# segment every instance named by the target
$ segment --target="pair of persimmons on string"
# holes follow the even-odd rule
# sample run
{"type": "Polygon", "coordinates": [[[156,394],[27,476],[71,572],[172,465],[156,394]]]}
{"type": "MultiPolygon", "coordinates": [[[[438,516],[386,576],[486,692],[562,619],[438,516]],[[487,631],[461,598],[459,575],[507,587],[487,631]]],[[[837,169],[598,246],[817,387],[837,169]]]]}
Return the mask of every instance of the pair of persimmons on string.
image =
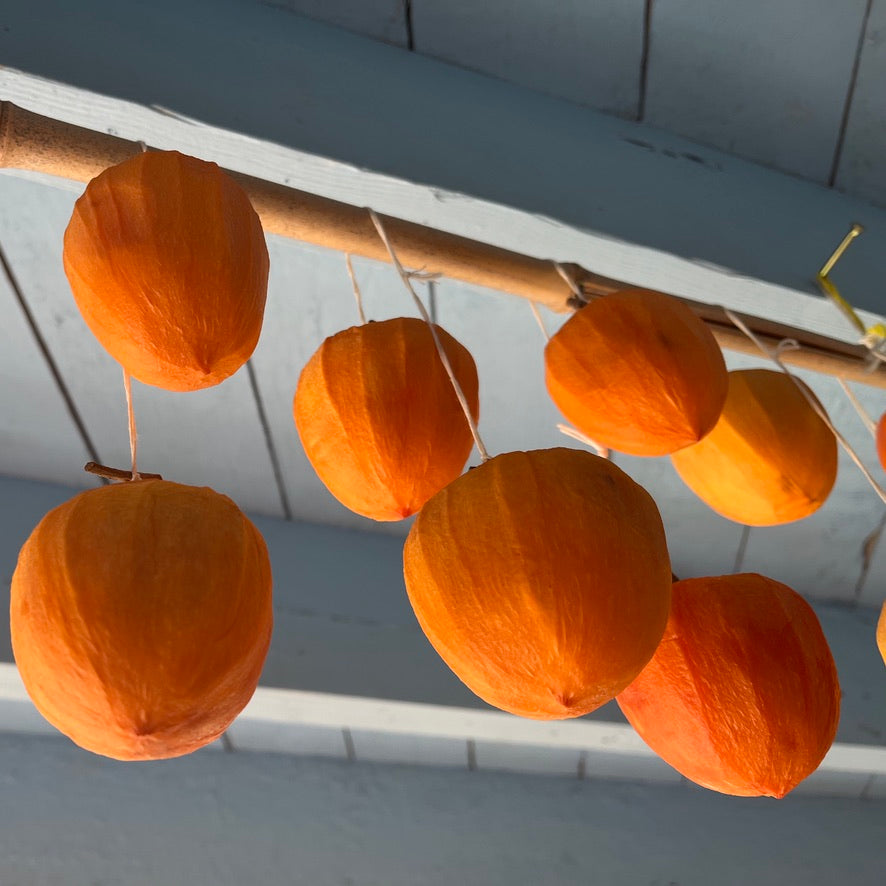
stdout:
{"type": "MultiPolygon", "coordinates": [[[[381,520],[420,511],[403,549],[406,589],[420,625],[440,656],[477,695],[503,710],[540,719],[578,717],[617,697],[630,721],[655,750],[691,779],[726,793],[782,796],[816,768],[835,737],[840,695],[833,660],[812,610],[794,591],[761,576],[727,576],[674,583],[661,518],[651,496],[613,463],[571,448],[505,453],[462,475],[478,413],[476,369],[468,352],[440,328],[403,318],[349,329],[327,340],[301,373],[293,409],[307,455],[330,490],[350,507],[381,520]]],[[[212,491],[140,478],[131,481],[86,492],[47,515],[24,545],[13,580],[11,618],[14,651],[27,689],[45,717],[84,748],[123,759],[160,758],[186,753],[218,737],[252,695],[268,648],[272,622],[270,565],[262,537],[231,500],[212,491]]],[[[174,153],[151,152],[133,158],[93,179],[76,207],[65,237],[65,266],[78,306],[99,341],[136,379],[175,391],[218,384],[247,360],[259,338],[269,262],[258,219],[239,187],[215,166],[174,153]]],[[[694,449],[713,437],[732,396],[721,356],[707,329],[683,306],[653,292],[614,295],[580,310],[548,347],[549,387],[605,396],[580,376],[581,362],[602,363],[581,335],[569,346],[570,333],[612,312],[625,327],[620,347],[637,339],[653,361],[647,377],[634,367],[613,426],[647,440],[659,435],[694,449]]],[[[404,281],[408,282],[379,221],[379,230],[404,281]]],[[[603,442],[599,427],[586,433],[603,442]]]]}

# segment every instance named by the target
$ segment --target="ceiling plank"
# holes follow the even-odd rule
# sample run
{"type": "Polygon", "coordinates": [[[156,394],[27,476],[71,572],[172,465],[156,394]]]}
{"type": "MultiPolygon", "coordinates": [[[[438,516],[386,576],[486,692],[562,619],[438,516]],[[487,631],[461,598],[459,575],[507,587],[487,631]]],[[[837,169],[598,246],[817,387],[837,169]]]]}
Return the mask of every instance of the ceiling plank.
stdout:
{"type": "MultiPolygon", "coordinates": [[[[69,412],[61,392],[32,331],[9,279],[0,266],[0,415],[0,474],[13,474],[51,482],[65,482],[86,487],[95,485],[96,480],[83,473],[72,475],[71,466],[79,466],[92,457],[69,412]]],[[[0,234],[0,249],[4,239],[0,234]]]]}
{"type": "Polygon", "coordinates": [[[160,0],[147,6],[96,0],[102,29],[96,29],[67,2],[47,0],[37,18],[26,0],[8,0],[3,10],[10,32],[0,31],[0,87],[5,97],[42,114],[164,146],[176,146],[252,174],[344,200],[543,258],[576,261],[604,275],[706,301],[717,300],[750,314],[749,301],[776,315],[804,313],[828,315],[830,328],[842,328],[841,318],[819,298],[802,298],[815,291],[814,274],[854,219],[867,226],[869,246],[859,242],[838,272],[856,306],[882,311],[879,286],[886,273],[886,211],[786,175],[741,161],[653,127],[625,121],[255,4],[160,0]],[[119,99],[173,108],[182,120],[85,92],[84,87],[111,92],[119,99]],[[251,135],[251,139],[219,131],[218,126],[251,135]],[[78,85],[77,89],[40,79],[48,77],[78,85]],[[13,66],[34,72],[39,78],[10,70],[13,66]]]}
{"type": "MultiPolygon", "coordinates": [[[[61,264],[62,238],[73,207],[75,195],[0,174],[0,241],[27,297],[32,314],[55,359],[78,411],[105,464],[126,469],[130,462],[125,403],[120,367],[97,343],[76,308],[61,264]]],[[[162,473],[166,479],[197,485],[208,485],[231,496],[244,507],[266,514],[282,514],[281,502],[246,371],[242,369],[223,384],[199,392],[171,393],[133,381],[133,399],[139,430],[139,463],[146,471],[162,473]]],[[[72,485],[79,485],[84,461],[81,457],[45,465],[57,477],[72,485]]]]}
{"type": "Polygon", "coordinates": [[[635,120],[640,100],[640,73],[643,42],[645,0],[599,0],[591,4],[577,0],[567,0],[555,4],[508,0],[411,0],[415,51],[420,53],[579,104],[635,120]]]}
{"type": "Polygon", "coordinates": [[[886,165],[883,161],[883,147],[886,142],[886,58],[886,0],[873,0],[862,47],[857,76],[836,178],[836,187],[879,204],[886,204],[886,165]]]}
{"type": "Polygon", "coordinates": [[[405,48],[410,43],[405,12],[407,4],[404,0],[337,0],[333,3],[323,0],[266,0],[266,5],[283,9],[390,44],[405,48]]]}
{"type": "Polygon", "coordinates": [[[775,5],[769,0],[657,0],[653,5],[648,81],[646,96],[646,121],[723,150],[825,184],[829,181],[858,46],[867,0],[783,0],[775,5]]]}

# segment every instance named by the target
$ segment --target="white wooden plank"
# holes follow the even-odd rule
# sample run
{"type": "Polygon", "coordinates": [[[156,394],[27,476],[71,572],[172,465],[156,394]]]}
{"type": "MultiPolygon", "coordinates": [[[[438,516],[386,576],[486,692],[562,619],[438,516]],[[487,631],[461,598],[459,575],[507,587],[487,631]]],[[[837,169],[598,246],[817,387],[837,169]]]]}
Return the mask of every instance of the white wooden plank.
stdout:
{"type": "Polygon", "coordinates": [[[360,762],[392,763],[410,765],[422,765],[442,767],[466,768],[468,762],[467,741],[459,738],[444,738],[422,735],[413,735],[361,729],[362,730],[350,730],[355,753],[355,759],[360,762]]]}
{"type": "Polygon", "coordinates": [[[730,0],[656,0],[653,9],[645,120],[651,123],[755,161],[825,183],[829,180],[867,0],[791,0],[774,4],[766,0],[735,3],[730,0]]]}
{"type": "Polygon", "coordinates": [[[870,554],[870,560],[866,576],[860,588],[859,595],[859,601],[862,605],[875,607],[878,613],[886,600],[886,529],[881,529],[876,541],[872,542],[873,548],[870,554]]]}
{"type": "MultiPolygon", "coordinates": [[[[560,446],[586,448],[557,430],[557,424],[565,421],[547,394],[544,378],[544,340],[532,316],[529,306],[503,296],[481,299],[468,287],[445,281],[437,287],[437,314],[440,324],[470,349],[477,363],[480,380],[480,432],[490,453],[560,446]]],[[[731,571],[741,536],[741,528],[714,514],[682,484],[667,458],[644,459],[615,453],[612,460],[652,494],[662,513],[674,570],[683,577],[731,571]]],[[[564,319],[547,314],[544,319],[549,332],[554,333],[564,319]]],[[[471,458],[477,464],[476,451],[471,458]]]]}
{"type": "Polygon", "coordinates": [[[513,744],[501,742],[477,741],[473,743],[477,770],[493,770],[544,775],[556,775],[577,778],[582,754],[576,749],[556,749],[513,744]]]}
{"type": "MultiPolygon", "coordinates": [[[[781,526],[753,529],[750,535],[741,570],[759,572],[787,584],[806,596],[850,602],[856,600],[861,591],[863,555],[862,546],[868,534],[878,526],[883,512],[883,504],[845,452],[840,448],[838,459],[838,477],[832,493],[819,510],[803,520],[781,526]]],[[[834,424],[848,440],[874,474],[883,480],[883,471],[878,471],[872,438],[835,380],[811,373],[798,372],[820,399],[834,424]]],[[[886,405],[882,392],[856,385],[855,392],[871,412],[886,405]]]]}
{"type": "Polygon", "coordinates": [[[645,0],[598,0],[592,4],[575,0],[553,4],[522,0],[484,0],[483,4],[465,0],[411,0],[415,51],[554,96],[633,119],[638,112],[645,0]]]}
{"type": "MultiPolygon", "coordinates": [[[[372,98],[350,95],[356,78],[346,78],[329,93],[330,119],[305,120],[295,132],[264,131],[261,119],[226,121],[238,129],[275,138],[276,145],[0,67],[0,93],[23,106],[55,118],[213,160],[226,167],[537,256],[577,261],[604,275],[796,325],[830,336],[852,338],[853,331],[834,307],[812,293],[814,272],[843,236],[850,219],[862,220],[868,232],[839,268],[839,279],[854,304],[883,313],[882,281],[886,276],[886,211],[805,182],[730,158],[650,127],[621,122],[473,75],[437,69],[432,61],[410,67],[412,56],[374,43],[363,73],[372,98]],[[363,125],[348,101],[380,108],[376,98],[388,90],[403,90],[390,98],[393,108],[430,109],[433,141],[415,145],[416,114],[363,125]],[[312,148],[307,134],[345,121],[338,152],[352,162],[339,162],[280,145],[312,148]],[[387,166],[354,151],[368,142],[375,143],[387,166]],[[366,169],[393,169],[400,179],[366,169]],[[378,83],[371,75],[378,66],[386,72],[378,83]],[[552,151],[558,162],[538,165],[552,151]],[[580,184],[593,175],[590,191],[580,184]],[[405,118],[409,131],[397,130],[405,118]],[[533,123],[541,114],[547,126],[533,123]],[[408,165],[422,159],[421,169],[408,165]]],[[[240,70],[238,83],[220,86],[233,69],[227,62],[206,85],[213,95],[239,88],[255,69],[240,70]]],[[[262,80],[242,111],[256,113],[254,93],[269,99],[270,82],[262,80]]],[[[354,46],[338,47],[323,30],[324,59],[354,46]]],[[[207,71],[188,56],[188,78],[207,71]]],[[[299,122],[286,110],[267,122],[299,122]]],[[[317,78],[342,76],[339,68],[314,72],[317,78]]],[[[46,58],[45,29],[39,32],[40,60],[46,58]]],[[[197,104],[206,119],[221,123],[209,107],[197,104]]],[[[76,22],[67,22],[65,45],[76,22]]],[[[288,45],[287,57],[300,55],[288,45]]]]}
{"type": "Polygon", "coordinates": [[[886,204],[886,167],[882,161],[883,146],[886,141],[886,91],[883,86],[886,81],[886,0],[873,0],[859,62],[858,72],[845,134],[836,181],[836,187],[878,204],[886,204]]]}
{"type": "Polygon", "coordinates": [[[245,751],[346,758],[346,749],[342,728],[264,721],[254,718],[238,718],[228,730],[227,734],[235,751],[245,751]]]}
{"type": "Polygon", "coordinates": [[[267,4],[283,9],[378,40],[405,48],[409,44],[405,18],[405,5],[403,0],[337,0],[333,3],[323,0],[272,0],[267,4]]]}
{"type": "MultiPolygon", "coordinates": [[[[74,195],[8,176],[0,176],[0,240],[28,301],[29,307],[54,357],[103,462],[125,468],[129,463],[126,411],[120,367],[100,346],[84,323],[70,293],[61,262],[62,237],[73,207],[74,195]]],[[[281,514],[280,498],[247,372],[243,369],[222,384],[199,392],[171,393],[133,382],[133,396],[139,431],[139,466],[146,471],[162,473],[166,479],[197,485],[208,485],[231,496],[242,506],[260,513],[281,514]]],[[[70,484],[81,483],[82,458],[47,468],[70,484]]]]}
{"type": "Polygon", "coordinates": [[[93,479],[84,474],[72,475],[71,466],[80,467],[89,459],[88,450],[72,418],[5,273],[0,269],[0,394],[0,473],[40,479],[49,482],[70,482],[82,486],[94,485],[93,479]]]}
{"type": "Polygon", "coordinates": [[[656,755],[652,753],[644,757],[630,758],[623,754],[595,751],[584,755],[584,778],[589,781],[612,780],[624,780],[664,784],[681,784],[684,780],[680,774],[656,755]]]}

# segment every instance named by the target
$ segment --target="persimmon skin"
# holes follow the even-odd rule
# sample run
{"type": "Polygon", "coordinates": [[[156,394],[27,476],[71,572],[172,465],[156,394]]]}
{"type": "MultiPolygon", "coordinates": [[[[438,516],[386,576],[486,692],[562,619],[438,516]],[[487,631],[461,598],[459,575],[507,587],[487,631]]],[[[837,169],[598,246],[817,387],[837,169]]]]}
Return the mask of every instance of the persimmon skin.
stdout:
{"type": "MultiPolygon", "coordinates": [[[[416,318],[397,318],[353,327],[327,338],[307,363],[300,376],[293,403],[294,421],[307,458],[331,494],[350,510],[377,521],[398,521],[416,512],[432,496],[461,473],[474,445],[470,427],[444,368],[427,324],[416,318]]],[[[479,381],[471,353],[442,328],[435,328],[475,420],[479,417],[479,381]]]]}
{"type": "Polygon", "coordinates": [[[259,532],[230,499],[207,488],[190,487],[161,480],[142,480],[101,487],[80,494],[46,514],[23,546],[12,581],[10,615],[13,652],[25,687],[38,710],[48,721],[82,748],[120,760],[164,759],[189,753],[217,739],[252,697],[265,659],[272,630],[271,573],[267,550],[259,532]]]}
{"type": "Polygon", "coordinates": [[[886,602],[884,602],[878,621],[876,632],[876,639],[878,648],[885,665],[886,663],[886,602]]]}
{"type": "Polygon", "coordinates": [[[269,259],[261,223],[244,190],[215,164],[174,152],[147,151],[108,169],[90,181],[75,207],[64,237],[64,266],[78,309],[101,345],[137,380],[172,391],[191,391],[216,385],[234,373],[251,356],[260,336],[267,291],[269,259]]]}
{"type": "Polygon", "coordinates": [[[884,470],[886,470],[886,412],[881,417],[877,425],[876,432],[876,447],[880,463],[884,470]]]}
{"type": "Polygon", "coordinates": [[[834,435],[813,409],[791,378],[781,372],[765,369],[730,371],[728,396],[718,423],[704,440],[671,456],[672,464],[683,481],[699,498],[720,515],[745,525],[756,526],[780,525],[805,518],[822,506],[833,488],[837,473],[837,444],[834,435]]]}
{"type": "Polygon", "coordinates": [[[712,333],[690,308],[675,298],[649,290],[624,290],[594,301],[577,311],[550,340],[545,350],[546,381],[549,394],[562,413],[576,428],[600,445],[634,456],[664,456],[698,442],[715,426],[725,400],[727,385],[725,361],[712,333]]]}
{"type": "Polygon", "coordinates": [[[840,712],[840,688],[834,660],[815,614],[802,597],[787,586],[757,574],[744,574],[682,580],[674,584],[670,617],[658,650],[639,676],[618,697],[618,704],[630,723],[654,751],[689,780],[712,790],[737,796],[767,796],[781,798],[818,767],[835,738],[840,712]]]}
{"type": "Polygon", "coordinates": [[[610,700],[632,680],[654,653],[667,620],[672,573],[658,509],[648,493],[612,463],[583,451],[564,448],[502,454],[469,471],[438,493],[421,509],[404,546],[404,574],[408,596],[422,630],[439,655],[469,689],[491,705],[520,716],[542,720],[580,717],[610,700]]]}

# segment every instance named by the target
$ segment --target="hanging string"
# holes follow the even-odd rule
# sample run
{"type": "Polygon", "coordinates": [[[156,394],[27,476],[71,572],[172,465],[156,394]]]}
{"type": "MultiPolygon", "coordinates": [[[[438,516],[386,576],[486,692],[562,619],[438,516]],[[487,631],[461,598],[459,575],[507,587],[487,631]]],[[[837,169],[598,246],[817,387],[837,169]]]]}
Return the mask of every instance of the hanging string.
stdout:
{"type": "Polygon", "coordinates": [[[881,322],[867,327],[853,307],[839,291],[837,287],[829,278],[830,273],[852,243],[864,230],[862,225],[854,222],[849,231],[817,274],[817,281],[821,290],[841,311],[847,319],[861,335],[859,341],[869,352],[867,371],[872,373],[881,363],[886,365],[886,324],[881,322]]]}
{"type": "Polygon", "coordinates": [[[876,424],[870,416],[855,394],[842,379],[837,378],[837,381],[852,404],[862,421],[873,436],[876,436],[876,424]]]}
{"type": "Polygon", "coordinates": [[[139,480],[140,476],[137,469],[137,450],[138,438],[132,399],[131,384],[131,379],[129,373],[123,368],[124,387],[126,396],[128,417],[128,425],[131,459],[131,481],[139,480]]]}
{"type": "Polygon", "coordinates": [[[529,300],[528,303],[542,334],[547,342],[551,337],[546,328],[542,317],[537,305],[534,301],[529,300]]]}
{"type": "Polygon", "coordinates": [[[570,288],[576,298],[583,304],[587,304],[588,299],[576,282],[574,278],[561,263],[554,261],[552,263],[557,271],[570,288]]]}
{"type": "Polygon", "coordinates": [[[781,353],[786,350],[797,350],[801,347],[795,340],[787,339],[781,341],[774,352],[770,351],[766,346],[747,326],[739,317],[728,309],[723,308],[726,315],[734,325],[744,333],[760,350],[766,357],[774,362],[792,381],[815,412],[831,431],[882,501],[886,505],[886,492],[882,489],[848,442],[833,424],[827,414],[807,387],[794,376],[781,359],[781,353]]]}
{"type": "Polygon", "coordinates": [[[364,311],[362,301],[362,295],[353,268],[350,253],[346,253],[345,258],[347,270],[351,282],[359,316],[361,325],[365,325],[367,321],[364,311]]]}
{"type": "Polygon", "coordinates": [[[483,463],[487,462],[490,457],[480,436],[477,424],[474,419],[462,389],[456,378],[450,362],[437,334],[436,329],[422,301],[416,293],[412,285],[412,279],[435,279],[438,274],[427,274],[421,271],[410,273],[404,269],[395,253],[386,231],[379,217],[371,207],[368,212],[397,272],[414,301],[423,319],[429,328],[439,356],[463,411],[483,463]]]}
{"type": "Polygon", "coordinates": [[[583,443],[594,450],[598,456],[607,460],[611,460],[611,453],[609,449],[599,444],[583,433],[571,426],[562,423],[557,425],[557,429],[566,436],[583,443]]]}

